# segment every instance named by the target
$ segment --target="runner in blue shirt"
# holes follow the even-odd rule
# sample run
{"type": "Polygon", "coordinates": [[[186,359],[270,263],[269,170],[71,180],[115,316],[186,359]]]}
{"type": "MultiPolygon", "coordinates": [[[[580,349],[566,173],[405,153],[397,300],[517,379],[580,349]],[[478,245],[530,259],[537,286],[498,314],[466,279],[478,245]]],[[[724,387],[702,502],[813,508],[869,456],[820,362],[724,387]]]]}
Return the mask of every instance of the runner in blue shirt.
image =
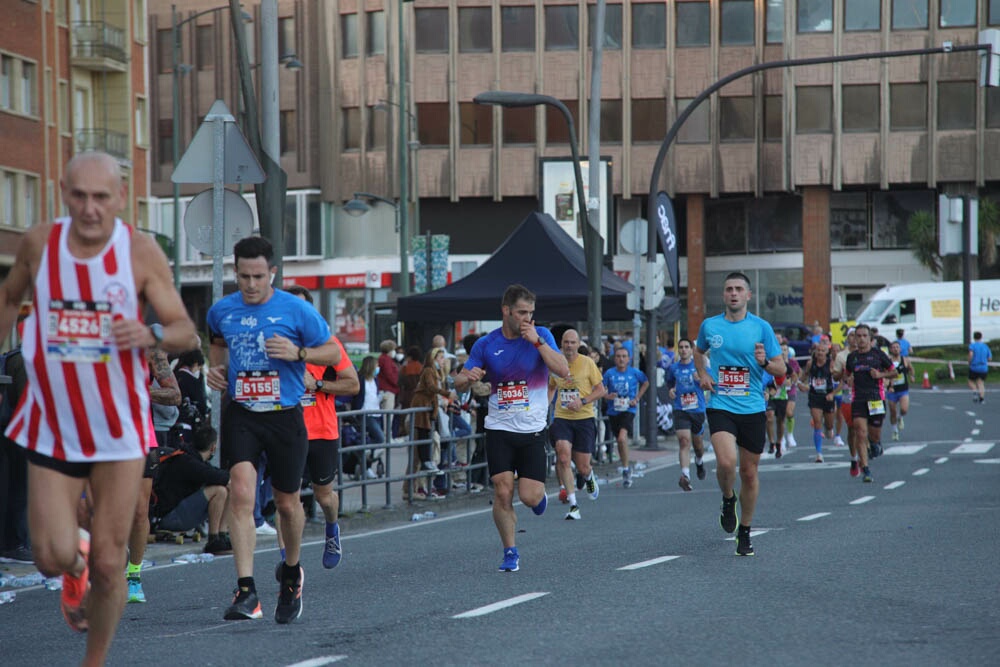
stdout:
{"type": "Polygon", "coordinates": [[[690,470],[690,451],[693,443],[695,454],[695,462],[698,479],[703,480],[707,476],[703,460],[704,451],[702,433],[705,421],[706,401],[699,382],[698,373],[693,360],[693,347],[690,339],[682,338],[677,343],[678,360],[667,368],[665,379],[673,405],[674,426],[677,434],[679,447],[678,453],[681,470],[679,485],[684,491],[691,491],[690,470]]]}
{"type": "Polygon", "coordinates": [[[750,540],[750,528],[758,493],[758,464],[766,442],[765,401],[761,379],[764,370],[777,378],[786,375],[786,368],[777,339],[770,324],[748,312],[747,306],[752,295],[750,281],[745,274],[734,272],[726,276],[723,289],[725,312],[702,322],[696,344],[695,357],[702,389],[713,393],[708,403],[706,413],[717,463],[717,479],[723,494],[722,512],[720,522],[725,532],[733,533],[739,524],[736,555],[749,556],[755,554],[750,540]],[[741,517],[737,522],[735,491],[737,452],[739,461],[741,517]],[[706,354],[711,354],[711,368],[706,370],[706,354]]]}
{"type": "Polygon", "coordinates": [[[486,375],[493,389],[485,422],[485,441],[489,470],[494,489],[492,515],[503,545],[503,560],[499,568],[500,572],[513,572],[519,570],[519,554],[515,544],[517,517],[513,507],[514,475],[518,475],[518,494],[522,502],[531,508],[536,515],[542,515],[547,504],[544,485],[547,465],[545,447],[548,406],[548,378],[550,372],[563,379],[570,372],[566,357],[560,352],[550,331],[534,325],[535,295],[523,286],[514,284],[507,288],[501,302],[502,326],[476,341],[461,372],[455,376],[455,391],[462,392],[486,375]]]}
{"type": "Polygon", "coordinates": [[[983,403],[985,399],[985,382],[989,368],[988,364],[992,359],[991,349],[982,341],[983,335],[978,331],[973,335],[974,340],[969,346],[969,364],[968,383],[970,388],[974,393],[973,402],[983,403]]]}
{"type": "Polygon", "coordinates": [[[279,600],[274,613],[277,623],[287,623],[301,615],[303,571],[299,559],[305,515],[298,495],[309,446],[300,399],[304,391],[305,362],[334,366],[341,360],[340,349],[326,322],[312,306],[297,297],[271,286],[276,271],[271,243],[262,237],[249,237],[237,242],[233,250],[238,290],[212,305],[206,317],[211,340],[208,386],[215,391],[227,391],[232,400],[222,413],[221,464],[230,471],[230,529],[238,580],[234,599],[223,615],[226,620],[261,619],[262,612],[253,577],[255,535],[253,516],[258,465],[262,452],[266,452],[286,555],[280,574],[279,600]]]}
{"type": "Polygon", "coordinates": [[[612,433],[616,436],[619,455],[623,466],[623,487],[628,488],[632,486],[632,479],[629,458],[629,438],[632,431],[638,403],[649,388],[648,378],[643,372],[629,365],[629,352],[623,347],[616,350],[614,355],[615,367],[605,372],[603,381],[608,393],[604,396],[608,403],[606,411],[612,433]]]}

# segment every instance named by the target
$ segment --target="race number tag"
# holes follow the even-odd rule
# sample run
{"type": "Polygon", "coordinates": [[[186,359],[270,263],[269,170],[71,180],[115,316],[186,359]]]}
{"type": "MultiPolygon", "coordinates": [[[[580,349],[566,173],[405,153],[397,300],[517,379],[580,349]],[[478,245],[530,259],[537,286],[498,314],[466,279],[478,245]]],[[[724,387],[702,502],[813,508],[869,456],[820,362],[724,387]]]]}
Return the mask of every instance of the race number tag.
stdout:
{"type": "Polygon", "coordinates": [[[907,379],[905,375],[901,374],[892,380],[892,386],[901,386],[905,384],[907,379]]]}
{"type": "Polygon", "coordinates": [[[681,409],[687,411],[696,410],[698,407],[698,397],[696,393],[690,392],[692,393],[684,393],[680,395],[681,409]]]}
{"type": "Polygon", "coordinates": [[[497,403],[499,411],[529,410],[529,394],[526,381],[522,380],[520,381],[514,381],[498,383],[497,390],[497,403]]]}
{"type": "Polygon", "coordinates": [[[114,346],[111,334],[112,315],[110,303],[106,302],[52,300],[50,304],[48,318],[46,325],[46,357],[51,360],[63,362],[106,363],[110,358],[114,346]]]}
{"type": "Polygon", "coordinates": [[[882,400],[868,400],[868,412],[869,416],[883,415],[886,411],[884,401],[882,400]]]}
{"type": "Polygon", "coordinates": [[[814,377],[811,381],[811,387],[814,392],[819,393],[825,393],[828,391],[827,386],[827,382],[826,378],[820,377],[814,377]]]}
{"type": "Polygon", "coordinates": [[[613,399],[613,409],[619,412],[626,411],[630,408],[630,398],[618,396],[613,399]]]}
{"type": "Polygon", "coordinates": [[[235,388],[236,394],[234,398],[238,403],[252,405],[257,408],[268,409],[280,409],[280,382],[277,371],[242,371],[237,373],[235,388]]]}
{"type": "Polygon", "coordinates": [[[565,408],[575,400],[580,399],[580,393],[578,389],[561,389],[559,392],[559,399],[561,407],[565,408]]]}
{"type": "Polygon", "coordinates": [[[303,407],[312,407],[316,405],[317,401],[315,392],[308,392],[308,391],[304,393],[300,399],[300,405],[303,407]]]}
{"type": "Polygon", "coordinates": [[[720,366],[719,370],[717,386],[717,393],[722,396],[745,396],[749,395],[750,380],[750,371],[749,367],[741,366],[720,366]]]}

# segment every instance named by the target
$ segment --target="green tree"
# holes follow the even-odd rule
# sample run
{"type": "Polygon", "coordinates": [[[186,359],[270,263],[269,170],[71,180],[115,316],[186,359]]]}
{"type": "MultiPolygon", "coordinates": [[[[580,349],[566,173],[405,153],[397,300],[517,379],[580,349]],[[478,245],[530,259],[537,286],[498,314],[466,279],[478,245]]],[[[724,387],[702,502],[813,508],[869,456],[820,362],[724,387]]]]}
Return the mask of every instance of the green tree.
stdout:
{"type": "MultiPolygon", "coordinates": [[[[914,256],[920,264],[926,267],[936,276],[953,273],[957,267],[946,262],[939,253],[936,216],[931,211],[918,211],[912,215],[908,221],[908,229],[914,256]]],[[[988,278],[1000,276],[998,245],[1000,241],[1000,205],[989,197],[985,197],[979,200],[978,217],[978,278],[988,278]]]]}
{"type": "Polygon", "coordinates": [[[908,219],[908,230],[914,256],[919,263],[928,269],[936,276],[941,275],[942,261],[938,251],[938,243],[936,225],[936,219],[933,213],[926,211],[917,211],[908,219]]]}

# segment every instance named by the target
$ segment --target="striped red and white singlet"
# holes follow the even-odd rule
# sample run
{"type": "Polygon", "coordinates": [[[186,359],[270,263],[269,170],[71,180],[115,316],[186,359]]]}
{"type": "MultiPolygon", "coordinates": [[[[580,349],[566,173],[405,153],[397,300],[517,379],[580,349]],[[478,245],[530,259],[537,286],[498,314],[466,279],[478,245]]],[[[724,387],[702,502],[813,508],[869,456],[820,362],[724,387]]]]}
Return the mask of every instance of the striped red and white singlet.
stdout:
{"type": "Polygon", "coordinates": [[[24,447],[58,460],[81,462],[126,460],[144,457],[151,445],[151,424],[147,366],[144,349],[120,351],[108,340],[111,318],[141,318],[131,259],[132,229],[117,218],[110,241],[97,256],[85,260],[72,257],[66,244],[70,218],[56,219],[42,255],[34,286],[34,307],[25,324],[22,348],[28,382],[6,434],[9,438],[24,447]]]}

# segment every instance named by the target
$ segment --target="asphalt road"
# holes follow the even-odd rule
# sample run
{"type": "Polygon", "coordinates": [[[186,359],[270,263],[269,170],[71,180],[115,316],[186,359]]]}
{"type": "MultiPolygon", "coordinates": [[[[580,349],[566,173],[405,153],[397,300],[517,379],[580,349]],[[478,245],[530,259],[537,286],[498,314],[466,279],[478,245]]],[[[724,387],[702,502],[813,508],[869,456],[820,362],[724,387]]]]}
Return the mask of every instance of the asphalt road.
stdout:
{"type": "MultiPolygon", "coordinates": [[[[1000,508],[1000,418],[990,404],[972,405],[966,392],[917,392],[900,442],[886,441],[887,454],[873,462],[874,484],[849,477],[846,449],[825,448],[826,463],[814,464],[806,411],[800,406],[796,434],[800,446],[779,460],[767,457],[761,466],[761,493],[754,525],[755,558],[737,558],[733,540],[718,527],[720,495],[712,473],[689,494],[678,489],[676,460],[660,459],[628,490],[611,478],[596,502],[582,499],[582,521],[563,521],[565,509],[553,495],[543,518],[519,506],[520,572],[497,573],[501,552],[485,495],[480,504],[417,523],[408,522],[344,535],[345,560],[330,572],[319,566],[322,545],[314,541],[305,548],[304,616],[296,623],[278,627],[272,617],[277,588],[272,575],[277,556],[273,548],[257,553],[256,570],[265,613],[263,621],[226,622],[221,619],[235,581],[230,557],[203,564],[158,566],[143,572],[148,604],[127,606],[108,663],[114,665],[292,665],[359,664],[507,665],[522,664],[670,665],[674,664],[883,665],[996,665],[1000,642],[997,512],[1000,508]]],[[[0,649],[4,665],[73,665],[82,654],[83,638],[68,631],[58,611],[57,594],[40,588],[20,591],[14,603],[0,606],[0,649]]]]}

